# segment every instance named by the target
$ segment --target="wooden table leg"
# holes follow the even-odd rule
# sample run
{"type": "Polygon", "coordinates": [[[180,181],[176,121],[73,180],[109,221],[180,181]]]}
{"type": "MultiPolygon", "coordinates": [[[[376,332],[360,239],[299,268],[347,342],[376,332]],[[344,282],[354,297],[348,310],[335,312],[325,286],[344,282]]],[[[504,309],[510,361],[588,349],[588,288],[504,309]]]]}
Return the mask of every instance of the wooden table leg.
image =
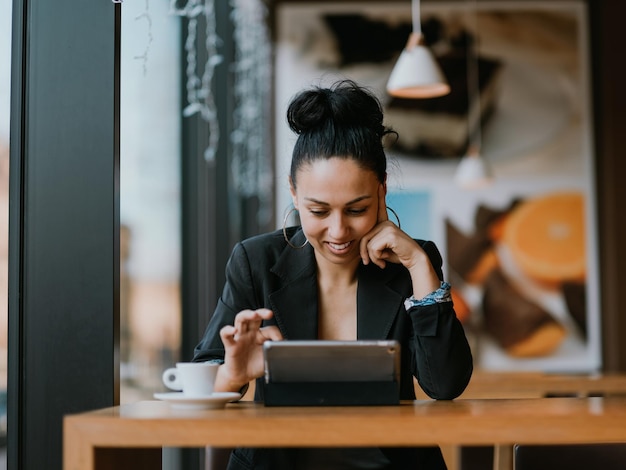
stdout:
{"type": "Polygon", "coordinates": [[[461,468],[460,463],[460,446],[454,445],[441,445],[440,447],[448,470],[458,470],[461,468]]]}
{"type": "Polygon", "coordinates": [[[162,448],[96,448],[94,459],[95,461],[94,470],[162,470],[162,448]]]}
{"type": "Polygon", "coordinates": [[[493,470],[513,470],[513,445],[494,445],[494,453],[493,470]]]}
{"type": "Polygon", "coordinates": [[[84,436],[80,429],[67,419],[64,422],[63,451],[63,470],[92,470],[95,468],[94,457],[94,451],[91,444],[84,436]]]}
{"type": "Polygon", "coordinates": [[[95,447],[94,443],[79,425],[73,419],[65,419],[64,424],[63,453],[63,470],[70,470],[162,470],[162,447],[146,448],[115,448],[95,447]]]}

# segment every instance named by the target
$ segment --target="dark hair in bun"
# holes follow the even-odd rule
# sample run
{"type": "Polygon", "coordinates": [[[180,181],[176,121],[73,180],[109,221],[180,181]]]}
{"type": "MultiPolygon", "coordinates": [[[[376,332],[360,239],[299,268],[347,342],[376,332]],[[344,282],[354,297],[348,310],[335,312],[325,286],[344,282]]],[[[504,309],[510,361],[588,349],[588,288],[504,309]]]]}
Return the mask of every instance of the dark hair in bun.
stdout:
{"type": "Polygon", "coordinates": [[[293,150],[290,174],[294,187],[296,183],[296,173],[304,165],[319,159],[327,159],[332,157],[349,158],[353,159],[363,168],[374,172],[380,182],[384,182],[386,174],[386,158],[383,147],[382,140],[385,135],[395,132],[383,125],[383,115],[381,103],[374,94],[350,80],[341,80],[328,88],[316,87],[302,91],[293,98],[287,110],[287,120],[290,127],[298,136],[293,150]]]}

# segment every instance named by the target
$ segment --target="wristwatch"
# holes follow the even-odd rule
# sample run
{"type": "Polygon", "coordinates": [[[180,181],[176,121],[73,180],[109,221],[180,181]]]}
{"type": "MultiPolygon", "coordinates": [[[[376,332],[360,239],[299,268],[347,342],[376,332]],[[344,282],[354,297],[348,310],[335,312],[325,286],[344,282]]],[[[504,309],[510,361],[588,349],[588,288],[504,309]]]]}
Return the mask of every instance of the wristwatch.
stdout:
{"type": "Polygon", "coordinates": [[[420,299],[416,299],[412,296],[406,299],[404,303],[405,308],[408,312],[412,308],[421,306],[430,305],[437,303],[447,302],[451,301],[450,291],[451,285],[444,281],[442,281],[440,287],[436,290],[432,292],[424,297],[420,299]]]}

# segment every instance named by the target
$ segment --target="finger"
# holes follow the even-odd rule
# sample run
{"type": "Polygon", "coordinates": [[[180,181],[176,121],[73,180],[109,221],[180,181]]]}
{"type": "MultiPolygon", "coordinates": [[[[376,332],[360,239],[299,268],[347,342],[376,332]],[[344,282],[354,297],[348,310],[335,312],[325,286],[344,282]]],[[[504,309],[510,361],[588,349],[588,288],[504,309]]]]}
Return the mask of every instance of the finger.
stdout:
{"type": "Polygon", "coordinates": [[[369,240],[366,236],[361,239],[360,246],[360,254],[363,264],[365,265],[369,264],[370,261],[369,254],[367,247],[369,240]]]}
{"type": "Polygon", "coordinates": [[[386,192],[385,188],[383,184],[379,184],[378,193],[378,223],[380,223],[388,220],[387,208],[386,204],[385,195],[386,197],[386,192]]]}
{"type": "Polygon", "coordinates": [[[387,252],[384,250],[373,250],[369,252],[369,254],[370,260],[376,265],[382,269],[386,268],[386,263],[385,259],[389,256],[387,256],[387,252]]]}
{"type": "Polygon", "coordinates": [[[283,336],[279,329],[275,326],[269,326],[260,329],[260,332],[263,337],[262,341],[270,340],[275,341],[279,341],[283,340],[283,336]]]}
{"type": "Polygon", "coordinates": [[[365,266],[371,262],[379,266],[380,266],[379,262],[377,259],[377,255],[376,250],[372,248],[372,240],[362,240],[361,247],[360,246],[361,258],[365,266]]]}
{"type": "Polygon", "coordinates": [[[377,225],[373,227],[370,231],[361,238],[359,247],[360,255],[364,265],[367,265],[371,261],[370,256],[369,244],[374,238],[380,230],[379,222],[377,225]]]}
{"type": "Polygon", "coordinates": [[[239,331],[241,333],[246,333],[251,327],[254,328],[254,323],[260,323],[260,317],[256,310],[243,310],[236,315],[234,325],[239,331]]]}
{"type": "Polygon", "coordinates": [[[389,222],[384,224],[379,224],[372,238],[368,243],[366,247],[367,251],[367,255],[372,262],[382,269],[386,267],[387,262],[396,262],[397,255],[395,254],[396,246],[396,233],[397,227],[389,222]]]}
{"type": "Polygon", "coordinates": [[[220,336],[224,345],[232,345],[236,342],[235,340],[235,336],[237,332],[236,328],[230,325],[225,325],[227,326],[222,327],[220,331],[220,336]]]}
{"type": "Polygon", "coordinates": [[[266,308],[262,308],[254,310],[246,309],[248,310],[243,310],[237,314],[235,318],[235,322],[239,321],[244,322],[250,322],[257,321],[261,319],[267,319],[271,318],[273,314],[272,311],[266,308]]]}
{"type": "Polygon", "coordinates": [[[243,324],[246,328],[246,332],[256,331],[260,328],[264,320],[270,319],[273,315],[273,313],[270,309],[262,308],[246,313],[245,320],[243,324]]]}
{"type": "Polygon", "coordinates": [[[235,318],[234,326],[237,331],[235,339],[240,336],[259,329],[263,321],[272,317],[273,313],[270,309],[262,308],[257,310],[244,310],[238,313],[235,318]]]}
{"type": "Polygon", "coordinates": [[[248,328],[247,323],[251,317],[255,313],[251,310],[244,310],[240,312],[235,316],[234,325],[235,329],[240,333],[247,332],[248,328]]]}
{"type": "Polygon", "coordinates": [[[372,258],[376,254],[376,250],[373,248],[377,238],[385,227],[379,222],[372,230],[362,237],[360,244],[360,254],[363,264],[367,265],[368,263],[373,261],[372,258]]]}
{"type": "Polygon", "coordinates": [[[269,319],[273,316],[273,312],[269,309],[266,308],[256,309],[255,311],[261,318],[265,320],[269,319]]]}

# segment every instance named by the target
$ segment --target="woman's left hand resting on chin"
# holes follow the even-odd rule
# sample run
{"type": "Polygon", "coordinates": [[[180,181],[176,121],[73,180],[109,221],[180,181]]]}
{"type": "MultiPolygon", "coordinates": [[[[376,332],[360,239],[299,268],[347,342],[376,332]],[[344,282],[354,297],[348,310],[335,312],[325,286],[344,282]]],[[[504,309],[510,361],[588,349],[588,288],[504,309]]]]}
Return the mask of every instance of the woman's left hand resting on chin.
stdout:
{"type": "Polygon", "coordinates": [[[264,372],[263,353],[263,343],[268,340],[278,341],[283,339],[282,335],[276,326],[261,327],[262,322],[271,318],[274,313],[268,309],[260,309],[256,310],[243,310],[236,315],[234,325],[224,326],[220,331],[220,336],[225,348],[224,363],[219,367],[214,388],[216,392],[238,391],[252,380],[262,376],[264,372]]]}
{"type": "Polygon", "coordinates": [[[413,294],[415,298],[421,298],[438,289],[441,283],[427,255],[418,243],[388,219],[387,208],[385,200],[386,190],[384,184],[380,184],[378,192],[378,224],[362,238],[360,245],[360,252],[363,263],[367,265],[371,262],[384,269],[387,262],[398,263],[406,267],[411,276],[413,287],[413,294]]]}

